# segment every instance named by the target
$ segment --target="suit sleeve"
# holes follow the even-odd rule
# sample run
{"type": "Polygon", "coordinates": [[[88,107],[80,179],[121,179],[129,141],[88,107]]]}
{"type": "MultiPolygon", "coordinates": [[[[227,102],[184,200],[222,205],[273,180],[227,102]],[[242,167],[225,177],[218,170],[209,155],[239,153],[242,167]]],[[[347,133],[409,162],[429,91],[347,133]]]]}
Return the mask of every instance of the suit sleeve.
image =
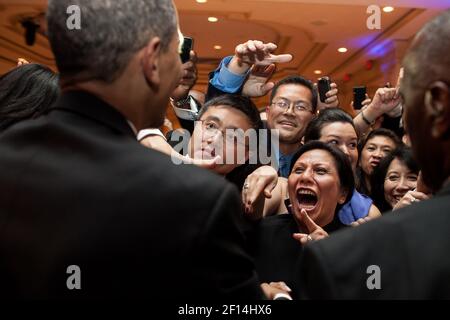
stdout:
{"type": "Polygon", "coordinates": [[[213,209],[204,226],[197,242],[194,266],[205,289],[205,298],[210,299],[216,296],[227,299],[263,299],[263,294],[256,273],[253,261],[246,249],[246,241],[244,235],[244,223],[240,200],[237,190],[231,184],[227,184],[215,202],[213,209]]]}
{"type": "Polygon", "coordinates": [[[302,261],[300,268],[300,291],[299,293],[300,299],[335,299],[336,297],[335,288],[327,262],[322,253],[321,247],[319,243],[316,243],[305,247],[301,261],[302,261]]]}

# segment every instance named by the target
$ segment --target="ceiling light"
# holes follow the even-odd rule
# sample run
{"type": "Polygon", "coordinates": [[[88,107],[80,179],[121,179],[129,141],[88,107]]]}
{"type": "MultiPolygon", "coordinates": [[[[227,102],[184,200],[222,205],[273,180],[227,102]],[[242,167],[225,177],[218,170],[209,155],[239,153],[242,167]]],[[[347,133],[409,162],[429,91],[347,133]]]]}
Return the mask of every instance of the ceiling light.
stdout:
{"type": "Polygon", "coordinates": [[[338,52],[343,53],[347,52],[348,51],[347,48],[343,47],[342,47],[338,49],[338,52]]]}
{"type": "Polygon", "coordinates": [[[219,45],[215,45],[214,48],[216,50],[220,50],[223,48],[219,45]]]}
{"type": "Polygon", "coordinates": [[[196,0],[197,3],[205,3],[208,1],[206,0],[196,0]]]}
{"type": "Polygon", "coordinates": [[[320,70],[315,70],[314,73],[320,75],[318,74],[322,74],[322,71],[320,70]]]}
{"type": "Polygon", "coordinates": [[[216,17],[210,16],[212,17],[208,17],[208,21],[211,22],[217,22],[218,20],[218,18],[216,17]]]}
{"type": "Polygon", "coordinates": [[[383,6],[383,11],[387,13],[389,13],[395,10],[394,9],[392,6],[385,6],[384,8],[383,6]]]}

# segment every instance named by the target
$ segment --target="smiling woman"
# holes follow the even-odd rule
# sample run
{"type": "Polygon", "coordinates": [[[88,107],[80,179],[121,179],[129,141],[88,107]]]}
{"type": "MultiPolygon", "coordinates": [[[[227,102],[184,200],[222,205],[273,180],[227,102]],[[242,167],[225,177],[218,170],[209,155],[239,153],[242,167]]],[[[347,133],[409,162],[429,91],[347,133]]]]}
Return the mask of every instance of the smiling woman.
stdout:
{"type": "Polygon", "coordinates": [[[379,165],[374,171],[371,178],[372,198],[382,212],[388,212],[395,208],[401,202],[409,205],[417,201],[427,199],[428,195],[417,190],[419,173],[419,166],[413,158],[412,153],[410,148],[404,146],[398,148],[382,160],[379,165]]]}
{"type": "Polygon", "coordinates": [[[351,198],[354,187],[354,178],[348,157],[338,149],[319,141],[313,141],[304,145],[294,156],[292,163],[291,173],[288,180],[289,208],[290,214],[277,215],[262,219],[257,222],[249,236],[250,244],[255,261],[257,273],[261,282],[271,282],[284,281],[292,290],[293,297],[297,296],[296,283],[300,263],[298,259],[304,244],[327,237],[328,233],[346,227],[339,220],[337,213],[342,205],[351,198]]]}

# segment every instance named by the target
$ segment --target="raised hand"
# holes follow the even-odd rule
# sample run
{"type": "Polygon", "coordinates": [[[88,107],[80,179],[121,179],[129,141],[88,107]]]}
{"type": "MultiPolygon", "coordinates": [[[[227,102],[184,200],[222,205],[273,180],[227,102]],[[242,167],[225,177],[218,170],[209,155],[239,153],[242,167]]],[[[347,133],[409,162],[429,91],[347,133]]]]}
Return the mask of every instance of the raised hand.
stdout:
{"type": "Polygon", "coordinates": [[[329,90],[326,94],[327,98],[324,103],[320,101],[320,97],[318,95],[317,102],[318,100],[317,106],[317,110],[321,110],[326,108],[339,107],[338,92],[337,84],[333,82],[333,83],[330,84],[331,90],[329,90]]]}
{"type": "Polygon", "coordinates": [[[310,218],[305,209],[302,208],[300,218],[301,221],[307,229],[308,233],[294,233],[293,235],[294,239],[298,240],[302,245],[304,245],[311,241],[316,241],[325,238],[329,236],[327,232],[318,225],[310,218]]]}
{"type": "Polygon", "coordinates": [[[276,44],[270,43],[265,44],[261,41],[255,40],[250,40],[245,43],[238,45],[235,50],[235,55],[238,59],[240,63],[243,63],[251,65],[255,64],[258,65],[269,65],[275,63],[283,63],[288,62],[292,60],[292,55],[286,54],[274,55],[273,53],[277,48],[276,44]]]}
{"type": "Polygon", "coordinates": [[[394,207],[392,210],[394,211],[420,201],[429,199],[429,197],[427,194],[417,191],[408,191],[399,201],[394,207]]]}
{"type": "Polygon", "coordinates": [[[248,176],[244,184],[242,191],[242,199],[244,206],[246,216],[253,220],[259,219],[263,217],[264,202],[265,198],[271,198],[273,189],[275,188],[278,182],[278,175],[275,169],[270,166],[262,166],[248,176]]]}
{"type": "Polygon", "coordinates": [[[388,113],[398,106],[401,101],[397,88],[378,88],[374,96],[373,100],[371,104],[374,110],[378,110],[379,114],[381,115],[385,113],[388,113]]]}
{"type": "MultiPolygon", "coordinates": [[[[371,100],[369,96],[366,92],[365,98],[366,96],[366,99],[362,101],[361,106],[362,104],[362,108],[361,109],[363,110],[371,103],[372,99],[371,100]]],[[[351,106],[352,110],[356,111],[360,111],[359,110],[355,110],[354,107],[354,103],[355,102],[351,101],[351,106]]]]}
{"type": "Polygon", "coordinates": [[[274,82],[268,82],[271,77],[276,69],[275,63],[268,65],[254,65],[251,70],[250,74],[243,86],[242,94],[249,97],[260,97],[266,95],[274,86],[274,82]]]}
{"type": "Polygon", "coordinates": [[[274,55],[273,53],[277,47],[275,44],[271,43],[266,44],[261,41],[255,40],[250,40],[245,43],[237,45],[235,49],[235,54],[230,62],[228,66],[228,70],[236,74],[244,74],[254,65],[261,65],[266,66],[277,63],[284,63],[292,60],[292,55],[288,54],[274,55]]]}
{"type": "Polygon", "coordinates": [[[370,120],[374,120],[384,114],[388,114],[398,107],[401,102],[401,98],[399,92],[399,88],[401,81],[403,77],[403,68],[401,68],[399,74],[397,81],[397,84],[395,88],[379,88],[376,92],[371,103],[364,112],[370,120]]]}
{"type": "Polygon", "coordinates": [[[194,86],[197,80],[197,69],[196,64],[197,60],[197,56],[195,52],[191,50],[190,55],[190,60],[182,65],[182,77],[178,85],[175,89],[170,97],[176,101],[183,99],[187,97],[190,89],[194,86]]]}

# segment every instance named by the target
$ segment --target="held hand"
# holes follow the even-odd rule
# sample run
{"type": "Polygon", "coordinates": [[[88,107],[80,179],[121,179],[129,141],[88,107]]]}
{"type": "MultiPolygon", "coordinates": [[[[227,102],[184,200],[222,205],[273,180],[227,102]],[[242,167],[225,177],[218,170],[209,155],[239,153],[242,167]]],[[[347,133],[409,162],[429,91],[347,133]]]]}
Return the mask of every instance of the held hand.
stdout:
{"type": "MultiPolygon", "coordinates": [[[[361,110],[362,110],[366,109],[369,104],[370,106],[371,101],[372,101],[368,95],[367,93],[366,96],[365,94],[366,98],[366,99],[362,101],[362,105],[361,110]]],[[[354,103],[355,102],[351,101],[351,109],[355,111],[357,113],[361,111],[359,110],[355,110],[354,107],[354,103]]]]}
{"type": "Polygon", "coordinates": [[[244,205],[245,213],[248,217],[255,220],[262,218],[264,202],[264,199],[273,197],[271,193],[276,186],[278,181],[278,176],[276,170],[269,166],[262,166],[247,177],[242,190],[242,200],[244,205]]]}
{"type": "Polygon", "coordinates": [[[275,64],[271,64],[266,66],[260,65],[254,65],[248,78],[244,84],[242,94],[249,97],[260,97],[266,95],[274,86],[274,82],[268,82],[272,76],[276,69],[275,64]]]}
{"type": "Polygon", "coordinates": [[[190,89],[194,86],[197,80],[197,68],[196,66],[197,56],[195,52],[191,50],[190,55],[190,60],[182,65],[182,77],[178,85],[173,92],[171,96],[175,101],[181,100],[187,97],[190,89]]]}
{"type": "Polygon", "coordinates": [[[323,102],[320,101],[320,97],[318,95],[317,109],[320,110],[327,108],[337,107],[339,106],[338,93],[338,89],[337,84],[333,82],[333,83],[330,84],[331,90],[329,90],[326,94],[327,99],[323,102]]]}
{"type": "Polygon", "coordinates": [[[416,202],[420,202],[420,201],[429,199],[429,196],[424,193],[416,191],[408,191],[399,201],[394,207],[392,210],[394,211],[412,204],[416,202]]]}
{"type": "Polygon", "coordinates": [[[350,225],[353,227],[359,226],[371,220],[372,220],[372,218],[367,216],[363,218],[361,218],[351,223],[350,225]]]}
{"type": "Polygon", "coordinates": [[[292,291],[283,281],[279,282],[263,283],[261,285],[261,289],[262,289],[265,295],[269,300],[273,300],[278,296],[282,295],[284,297],[288,300],[292,300],[290,294],[292,291]]]}
{"type": "Polygon", "coordinates": [[[298,240],[302,245],[304,245],[311,241],[315,241],[320,240],[329,236],[327,232],[319,226],[310,218],[305,209],[301,209],[301,215],[300,219],[306,227],[308,231],[308,234],[302,233],[294,233],[293,235],[294,239],[298,240]]]}

